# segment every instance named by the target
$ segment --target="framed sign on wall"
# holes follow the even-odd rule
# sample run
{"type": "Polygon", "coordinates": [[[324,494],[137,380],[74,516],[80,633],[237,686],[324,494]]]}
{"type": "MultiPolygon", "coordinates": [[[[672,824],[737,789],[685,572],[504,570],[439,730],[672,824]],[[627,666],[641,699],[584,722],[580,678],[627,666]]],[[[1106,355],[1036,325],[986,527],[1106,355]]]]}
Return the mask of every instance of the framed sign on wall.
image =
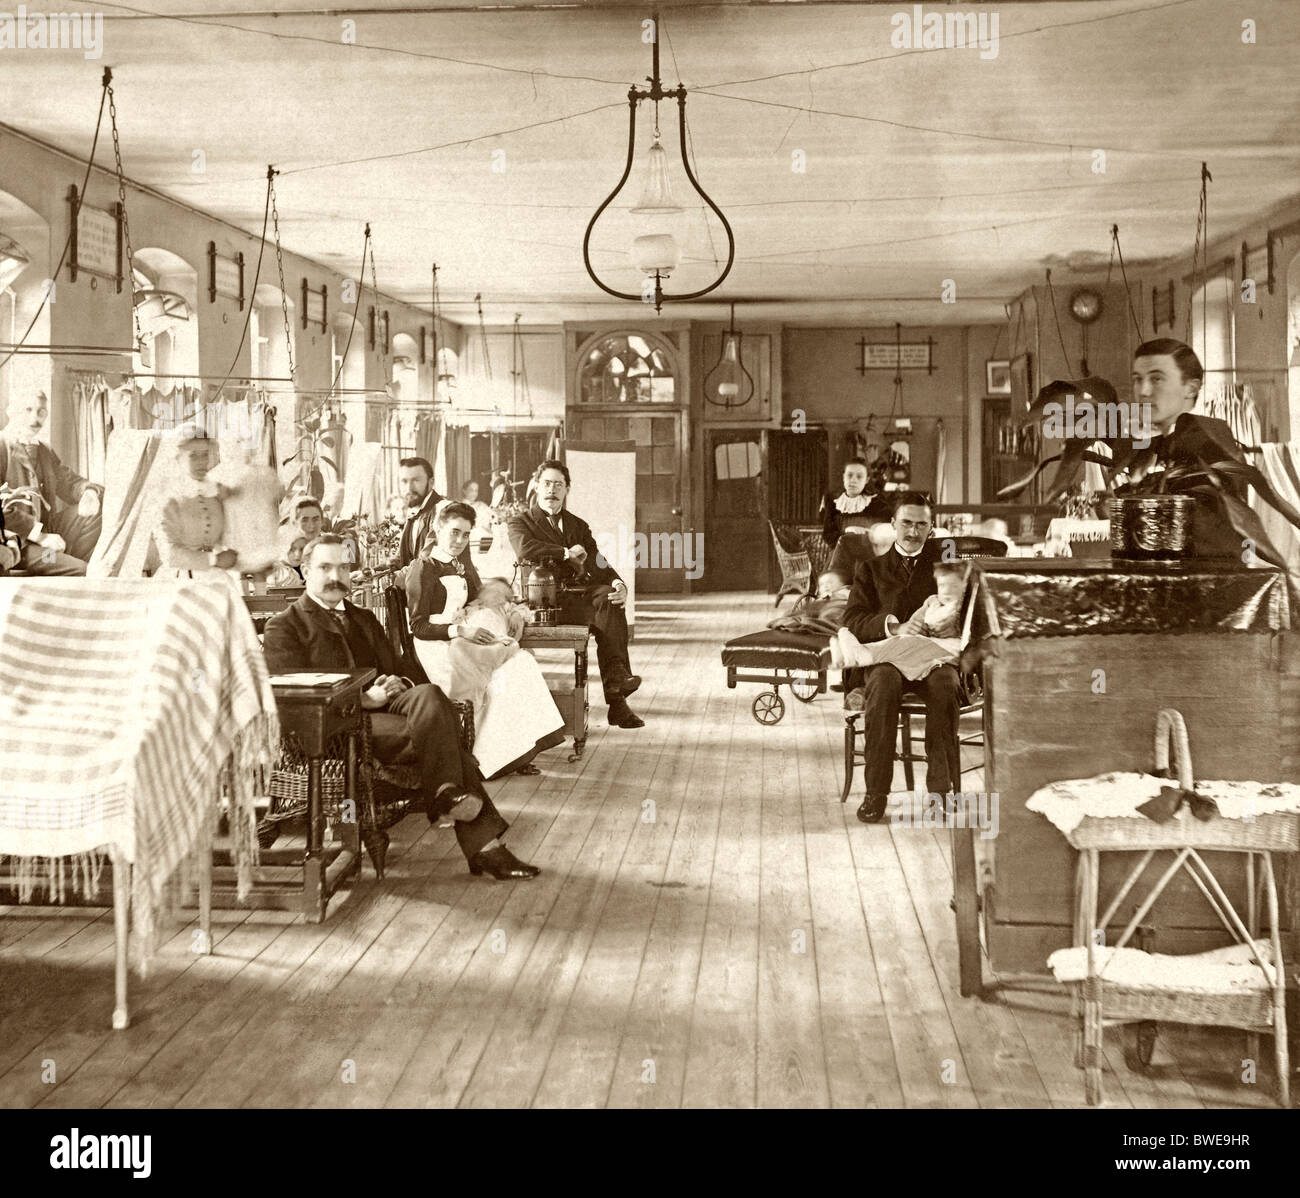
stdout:
{"type": "Polygon", "coordinates": [[[73,226],[69,247],[69,278],[75,282],[79,270],[113,280],[119,293],[122,286],[122,220],[120,206],[116,204],[109,210],[94,208],[80,201],[77,186],[71,185],[68,197],[73,226]]]}
{"type": "Polygon", "coordinates": [[[928,338],[923,342],[868,342],[863,338],[857,343],[861,352],[861,363],[857,368],[860,374],[872,370],[925,369],[928,373],[933,371],[932,351],[934,339],[928,338]]]}
{"type": "Polygon", "coordinates": [[[242,251],[233,257],[225,257],[218,254],[215,242],[210,241],[208,247],[209,281],[208,291],[210,303],[215,303],[218,295],[236,300],[240,311],[243,310],[245,300],[244,287],[244,257],[242,251]]]}

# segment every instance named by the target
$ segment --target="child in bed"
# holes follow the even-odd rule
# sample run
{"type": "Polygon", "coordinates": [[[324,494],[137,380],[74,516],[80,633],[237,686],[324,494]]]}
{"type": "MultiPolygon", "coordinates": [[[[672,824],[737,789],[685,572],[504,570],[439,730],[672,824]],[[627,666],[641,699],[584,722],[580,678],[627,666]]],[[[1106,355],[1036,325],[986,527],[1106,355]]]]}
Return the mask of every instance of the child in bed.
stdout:
{"type": "Polygon", "coordinates": [[[937,593],[928,597],[905,623],[887,623],[887,635],[884,640],[863,645],[847,628],[840,628],[831,642],[832,665],[840,668],[893,663],[909,680],[919,680],[940,664],[955,664],[960,647],[959,632],[960,605],[964,588],[966,562],[941,562],[933,566],[937,593]]]}

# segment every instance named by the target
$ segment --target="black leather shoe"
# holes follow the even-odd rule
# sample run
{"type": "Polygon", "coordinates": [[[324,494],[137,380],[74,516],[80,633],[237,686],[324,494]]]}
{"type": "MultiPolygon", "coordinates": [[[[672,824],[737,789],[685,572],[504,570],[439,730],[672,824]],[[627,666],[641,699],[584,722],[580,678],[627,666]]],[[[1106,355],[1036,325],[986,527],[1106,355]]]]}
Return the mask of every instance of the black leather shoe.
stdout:
{"type": "Polygon", "coordinates": [[[477,817],[482,809],[482,798],[472,792],[453,793],[449,787],[440,792],[437,798],[427,811],[427,817],[430,824],[438,825],[448,818],[455,821],[471,821],[477,817]]]}
{"type": "Polygon", "coordinates": [[[888,800],[888,794],[880,794],[874,795],[868,794],[857,810],[857,818],[864,823],[878,823],[884,816],[888,800]]]}
{"type": "Polygon", "coordinates": [[[629,674],[611,679],[607,688],[609,696],[620,696],[626,698],[639,689],[642,680],[640,676],[633,674],[629,674]]]}
{"type": "Polygon", "coordinates": [[[471,874],[477,876],[487,873],[496,880],[530,879],[541,873],[540,868],[520,861],[502,844],[476,854],[468,860],[471,874]]]}
{"type": "Polygon", "coordinates": [[[618,699],[610,703],[608,711],[608,721],[611,726],[631,729],[644,727],[644,721],[634,714],[624,699],[618,699]]]}
{"type": "Polygon", "coordinates": [[[539,767],[531,763],[527,763],[516,768],[513,772],[518,775],[529,776],[533,776],[540,775],[542,771],[539,767]]]}

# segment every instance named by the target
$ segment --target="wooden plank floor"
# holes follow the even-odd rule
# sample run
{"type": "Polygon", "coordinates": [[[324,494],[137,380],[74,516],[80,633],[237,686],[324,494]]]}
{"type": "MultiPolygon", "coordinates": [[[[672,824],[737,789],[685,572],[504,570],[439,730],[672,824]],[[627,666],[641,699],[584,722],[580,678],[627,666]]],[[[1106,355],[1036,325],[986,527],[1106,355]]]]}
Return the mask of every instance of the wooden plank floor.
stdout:
{"type": "MultiPolygon", "coordinates": [[[[606,728],[597,682],[586,758],[573,765],[555,751],[540,758],[545,774],[494,785],[515,852],[545,869],[534,883],[504,884],[469,877],[452,836],[413,816],[396,829],[384,884],[367,874],[319,926],[287,913],[218,911],[212,957],[192,954],[192,924],[175,927],[147,980],[132,979],[132,1028],[111,1032],[112,915],[100,909],[0,908],[0,1107],[667,1106],[1070,1107],[1084,1104],[1065,1001],[1055,994],[1003,993],[987,1003],[959,997],[946,832],[856,822],[861,783],[841,806],[842,721],[835,693],[806,706],[788,698],[784,722],[763,728],[749,716],[757,684],[727,690],[718,647],[728,637],[759,628],[771,616],[768,596],[641,599],[632,659],[645,680],[633,703],[648,723],[639,732],[606,728]]],[[[1129,1073],[1117,1032],[1106,1040],[1106,1105],[1127,1107],[1270,1106],[1272,1065],[1261,1061],[1257,1084],[1242,1084],[1243,1035],[1210,1029],[1163,1029],[1150,1074],[1129,1073]]],[[[979,771],[964,776],[967,791],[983,786],[979,771]]]]}

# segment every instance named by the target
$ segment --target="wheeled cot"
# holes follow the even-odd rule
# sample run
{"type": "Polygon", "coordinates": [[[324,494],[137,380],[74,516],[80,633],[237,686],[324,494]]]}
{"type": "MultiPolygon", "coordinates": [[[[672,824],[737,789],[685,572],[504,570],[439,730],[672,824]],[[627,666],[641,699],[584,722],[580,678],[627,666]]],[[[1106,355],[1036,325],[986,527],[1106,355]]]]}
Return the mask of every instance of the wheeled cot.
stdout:
{"type": "Polygon", "coordinates": [[[785,713],[785,704],[779,692],[781,685],[788,685],[793,697],[808,704],[827,691],[827,677],[830,666],[829,637],[824,633],[800,632],[765,629],[731,639],[722,646],[722,662],[727,670],[727,686],[733,690],[738,682],[757,682],[766,684],[771,689],[760,692],[751,705],[752,714],[760,724],[773,725],[781,721],[785,713]]]}

